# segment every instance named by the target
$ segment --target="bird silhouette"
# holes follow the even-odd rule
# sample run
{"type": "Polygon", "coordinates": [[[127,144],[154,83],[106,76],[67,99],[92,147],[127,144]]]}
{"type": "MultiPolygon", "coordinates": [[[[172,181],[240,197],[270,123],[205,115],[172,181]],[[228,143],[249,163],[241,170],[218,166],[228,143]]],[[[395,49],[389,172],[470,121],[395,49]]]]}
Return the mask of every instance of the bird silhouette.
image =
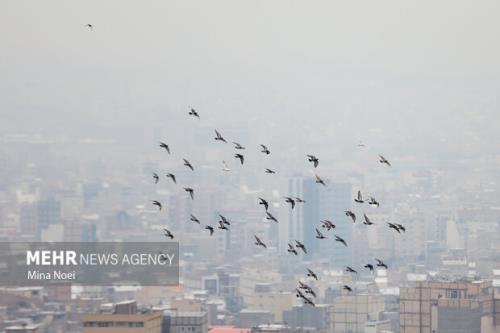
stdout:
{"type": "Polygon", "coordinates": [[[188,187],[183,189],[187,192],[188,192],[192,200],[194,200],[194,190],[195,189],[191,188],[188,187]]]}
{"type": "Polygon", "coordinates": [[[198,118],[199,120],[200,118],[200,117],[198,113],[195,109],[191,107],[189,112],[187,113],[190,115],[198,118]]]}
{"type": "Polygon", "coordinates": [[[159,201],[155,200],[154,201],[153,199],[152,204],[158,207],[159,211],[163,210],[162,209],[162,205],[159,201]]]}
{"type": "Polygon", "coordinates": [[[266,211],[266,216],[267,214],[266,219],[269,220],[274,221],[274,222],[278,223],[278,220],[270,213],[266,211]]]}
{"type": "Polygon", "coordinates": [[[283,197],[285,198],[285,202],[289,203],[291,205],[291,209],[293,210],[295,206],[295,202],[294,199],[293,199],[290,197],[283,197]]]}
{"type": "Polygon", "coordinates": [[[346,241],[342,238],[336,235],[335,236],[335,241],[342,243],[343,245],[347,247],[347,245],[346,241]]]}
{"type": "Polygon", "coordinates": [[[265,173],[271,174],[275,174],[276,172],[274,170],[267,168],[265,169],[265,173]]]}
{"type": "Polygon", "coordinates": [[[215,139],[216,141],[220,141],[226,143],[227,143],[227,142],[217,130],[215,130],[216,135],[215,139]]]}
{"type": "Polygon", "coordinates": [[[222,170],[227,172],[232,170],[229,168],[228,167],[224,159],[222,162],[223,168],[222,170]]]}
{"type": "Polygon", "coordinates": [[[354,224],[356,221],[356,216],[352,211],[348,210],[346,212],[345,210],[345,215],[351,218],[354,224]]]}
{"type": "Polygon", "coordinates": [[[234,146],[235,146],[234,148],[238,150],[242,150],[246,148],[237,142],[233,142],[234,146]]]}
{"type": "Polygon", "coordinates": [[[307,251],[305,245],[299,241],[295,240],[296,244],[296,246],[295,244],[296,248],[300,248],[306,255],[307,253],[307,251]]]}
{"type": "Polygon", "coordinates": [[[384,156],[380,155],[379,156],[380,159],[379,160],[380,163],[385,164],[389,166],[391,166],[391,164],[384,156]]]}
{"type": "Polygon", "coordinates": [[[259,198],[259,205],[263,205],[266,211],[268,210],[269,204],[266,200],[260,197],[259,198]]]}
{"type": "Polygon", "coordinates": [[[88,28],[90,31],[93,31],[93,27],[94,28],[92,24],[86,24],[84,27],[88,28]]]}
{"type": "Polygon", "coordinates": [[[159,146],[167,151],[168,154],[172,153],[170,151],[169,145],[165,144],[167,143],[161,142],[160,142],[159,146]]]}
{"type": "Polygon", "coordinates": [[[390,229],[393,229],[399,233],[401,233],[400,228],[395,224],[389,222],[387,223],[390,229]]]}
{"type": "Polygon", "coordinates": [[[360,203],[364,203],[364,200],[363,200],[361,192],[358,189],[357,196],[354,200],[355,202],[360,203]]]}
{"type": "Polygon", "coordinates": [[[335,228],[335,225],[329,220],[322,220],[321,223],[323,228],[324,228],[328,231],[329,231],[335,228]]]}
{"type": "Polygon", "coordinates": [[[262,148],[261,152],[267,155],[271,154],[270,153],[270,151],[265,145],[261,144],[260,144],[261,149],[262,148]]]}
{"type": "Polygon", "coordinates": [[[346,266],[346,272],[353,273],[357,274],[358,272],[349,266],[346,266]]]}
{"type": "Polygon", "coordinates": [[[174,239],[174,237],[172,233],[168,229],[164,228],[163,231],[164,229],[164,236],[170,238],[170,239],[174,239]]]}
{"type": "Polygon", "coordinates": [[[375,198],[371,197],[370,196],[368,203],[370,206],[374,206],[379,207],[379,203],[375,198]]]}
{"type": "Polygon", "coordinates": [[[352,292],[352,288],[347,285],[344,285],[343,288],[343,290],[345,290],[349,292],[352,292]]]}
{"type": "Polygon", "coordinates": [[[166,176],[167,178],[171,178],[174,183],[176,184],[176,179],[175,175],[171,173],[167,173],[166,176]]]}
{"type": "Polygon", "coordinates": [[[266,244],[262,242],[260,238],[255,235],[254,234],[255,240],[256,240],[255,245],[265,247],[263,248],[267,248],[266,244]]]}
{"type": "Polygon", "coordinates": [[[214,228],[212,226],[208,225],[204,228],[207,230],[209,230],[210,236],[212,236],[214,232],[214,228]]]}
{"type": "Polygon", "coordinates": [[[310,277],[315,278],[313,279],[318,280],[318,277],[311,269],[307,268],[307,276],[310,277]]]}
{"type": "Polygon", "coordinates": [[[308,161],[313,163],[315,169],[317,167],[319,163],[319,159],[313,155],[307,155],[308,161]]]}
{"type": "Polygon", "coordinates": [[[374,223],[370,220],[366,214],[363,214],[364,218],[364,220],[363,224],[368,225],[373,225],[374,223]]]}
{"type": "Polygon", "coordinates": [[[370,271],[374,271],[374,266],[371,264],[367,264],[363,266],[365,267],[363,268],[366,268],[370,270],[370,271]]]}
{"type": "Polygon", "coordinates": [[[386,269],[388,269],[388,267],[383,261],[379,259],[375,259],[377,262],[376,266],[378,267],[382,267],[386,269]]]}
{"type": "Polygon", "coordinates": [[[326,184],[319,176],[315,174],[316,181],[315,182],[324,186],[326,186],[326,184]]]}
{"type": "Polygon", "coordinates": [[[241,165],[243,165],[244,161],[244,155],[238,153],[234,155],[234,157],[240,160],[241,165]]]}
{"type": "Polygon", "coordinates": [[[187,159],[183,159],[184,163],[184,165],[191,169],[193,172],[194,170],[194,168],[191,164],[187,159]]]}
{"type": "Polygon", "coordinates": [[[153,172],[152,175],[153,173],[153,177],[155,181],[155,183],[156,185],[159,181],[159,177],[157,173],[153,172]]]}
{"type": "Polygon", "coordinates": [[[192,214],[190,216],[190,221],[200,224],[201,224],[200,220],[195,216],[192,214]]]}
{"type": "Polygon", "coordinates": [[[319,239],[323,239],[327,238],[317,229],[319,228],[315,228],[316,232],[316,238],[319,239]]]}
{"type": "Polygon", "coordinates": [[[298,255],[298,253],[296,249],[294,248],[292,244],[288,243],[288,249],[287,251],[294,254],[294,255],[298,255]]]}

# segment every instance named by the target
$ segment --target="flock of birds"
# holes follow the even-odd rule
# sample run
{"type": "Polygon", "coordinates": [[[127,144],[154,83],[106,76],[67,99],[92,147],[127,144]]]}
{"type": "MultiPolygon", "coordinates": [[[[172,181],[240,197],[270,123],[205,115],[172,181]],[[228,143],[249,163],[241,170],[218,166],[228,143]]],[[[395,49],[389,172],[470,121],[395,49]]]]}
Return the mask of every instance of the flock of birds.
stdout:
{"type": "MultiPolygon", "coordinates": [[[[304,282],[299,281],[299,286],[295,289],[297,297],[302,299],[304,303],[314,306],[313,298],[317,296],[312,288],[304,282]]],[[[324,233],[316,227],[316,239],[323,240],[329,238],[324,234],[336,228],[335,224],[330,220],[326,219],[321,221],[321,226],[324,230],[324,233]]],[[[296,240],[294,244],[288,243],[288,252],[296,256],[301,252],[307,255],[307,249],[303,242],[296,240]]],[[[238,160],[242,166],[246,160],[243,151],[247,148],[236,142],[232,142],[235,150],[234,158],[238,160]]],[[[279,223],[278,219],[269,212],[269,202],[260,196],[257,203],[263,207],[266,215],[266,220],[279,223]]],[[[354,200],[358,204],[366,203],[373,207],[379,207],[379,203],[375,198],[370,196],[366,201],[359,190],[354,200]]],[[[285,203],[289,204],[292,211],[299,204],[305,204],[306,200],[296,196],[286,196],[284,199],[285,203]]],[[[375,258],[376,264],[368,263],[362,267],[374,272],[376,266],[377,267],[388,269],[388,267],[382,260],[375,258]]],[[[228,218],[220,214],[217,228],[223,230],[229,230],[230,222],[228,218]]],[[[403,225],[395,223],[387,223],[389,228],[394,230],[399,233],[407,231],[403,225]]],[[[306,155],[308,162],[312,163],[313,167],[317,168],[319,164],[319,158],[313,155],[306,155]]],[[[224,143],[228,143],[221,133],[216,129],[214,140],[224,143]]],[[[184,187],[183,189],[193,201],[195,198],[195,190],[190,187],[184,187]]],[[[254,235],[256,246],[267,249],[267,245],[256,235],[254,235]]],[[[354,224],[358,218],[352,210],[346,210],[345,215],[351,218],[354,224]]],[[[334,240],[346,247],[348,246],[346,240],[339,236],[334,234],[334,240]]],[[[183,165],[192,171],[196,170],[188,159],[183,158],[183,165]]],[[[171,151],[169,145],[164,142],[160,142],[159,147],[164,150],[170,155],[171,151]]],[[[315,173],[314,174],[316,183],[323,186],[327,186],[326,182],[315,173]]],[[[266,145],[262,144],[260,146],[262,154],[270,155],[271,151],[266,145]]],[[[369,226],[374,224],[366,214],[363,214],[363,224],[369,226]]],[[[311,270],[307,268],[307,277],[319,280],[318,275],[311,270]]],[[[196,118],[200,119],[200,115],[195,109],[190,107],[189,115],[196,118]]],[[[391,163],[383,156],[379,154],[379,162],[390,167],[391,163]]],[[[166,173],[166,178],[170,179],[174,184],[178,183],[175,175],[171,173],[166,173]]],[[[211,225],[205,225],[204,229],[208,230],[211,237],[214,233],[216,228],[211,225]]],[[[164,236],[170,239],[174,239],[173,233],[164,227],[164,236]]],[[[201,226],[201,221],[192,213],[189,220],[201,226]]],[[[162,203],[156,200],[152,200],[152,204],[154,205],[161,211],[163,207],[162,203]]],[[[227,165],[226,161],[222,161],[222,170],[227,172],[231,170],[227,165]]],[[[356,274],[359,273],[351,267],[347,266],[345,270],[349,273],[356,274]]],[[[160,175],[153,173],[153,178],[156,185],[160,180],[160,175]]],[[[267,167],[264,171],[269,174],[274,174],[277,172],[267,167]]],[[[352,293],[352,288],[345,284],[342,289],[352,293]]],[[[363,143],[357,146],[364,147],[363,143]]]]}
{"type": "MultiPolygon", "coordinates": [[[[313,298],[317,297],[312,287],[299,280],[299,286],[295,289],[296,293],[296,297],[301,298],[305,303],[314,306],[313,298]]],[[[295,244],[288,243],[288,252],[294,255],[298,256],[300,251],[307,255],[306,246],[301,242],[295,239],[295,244]]],[[[238,142],[232,142],[236,151],[234,157],[243,165],[245,161],[245,157],[242,151],[247,149],[238,142]]],[[[259,204],[264,207],[267,220],[279,223],[278,219],[268,211],[269,206],[269,202],[263,198],[259,197],[259,204]]],[[[297,204],[306,204],[305,200],[296,196],[295,197],[285,196],[285,201],[293,210],[297,204]]],[[[382,260],[375,258],[376,264],[368,263],[362,267],[374,272],[375,267],[388,269],[388,267],[382,260]]],[[[218,229],[225,230],[229,230],[230,222],[225,216],[219,214],[218,229]]],[[[326,219],[321,221],[321,227],[328,232],[336,228],[335,224],[330,220],[326,219]]],[[[399,233],[406,231],[405,227],[400,224],[387,222],[388,227],[399,233]]],[[[314,168],[318,168],[319,160],[315,155],[306,155],[308,162],[312,163],[314,168]]],[[[357,218],[356,214],[352,210],[347,210],[343,213],[355,223],[357,218]]],[[[223,143],[227,143],[227,141],[218,130],[215,130],[215,141],[219,141],[223,143]]],[[[195,197],[195,190],[190,187],[184,187],[184,190],[193,201],[195,197]]],[[[365,201],[360,190],[358,191],[354,202],[362,205],[365,201]]],[[[317,228],[315,228],[317,240],[323,240],[328,238],[324,233],[317,228]]],[[[379,203],[374,197],[369,197],[366,202],[373,207],[379,207],[379,203]]],[[[256,235],[254,235],[256,245],[267,249],[267,245],[256,235]]],[[[307,269],[307,277],[317,280],[319,280],[318,275],[310,269],[307,269]]],[[[340,243],[347,248],[347,242],[341,237],[337,235],[333,235],[335,241],[340,243]]],[[[260,146],[262,154],[270,155],[271,151],[266,145],[262,144],[260,146]]],[[[314,174],[316,183],[323,186],[327,186],[326,182],[316,174],[314,174]]],[[[169,145],[164,142],[160,142],[159,146],[169,154],[171,153],[169,145]]],[[[363,224],[369,226],[374,224],[365,213],[363,216],[363,224]]],[[[200,115],[195,109],[190,107],[189,115],[196,118],[200,119],[200,115]]],[[[379,162],[390,167],[391,163],[383,156],[379,154],[379,162]]],[[[194,172],[194,167],[185,157],[182,164],[194,172]]],[[[164,231],[164,236],[171,239],[175,239],[171,231],[165,228],[164,231]]],[[[175,175],[171,173],[164,175],[171,180],[174,184],[178,183],[175,175]]],[[[152,204],[154,205],[161,211],[163,207],[162,203],[157,200],[152,200],[152,204]]],[[[207,224],[205,228],[212,236],[215,231],[215,227],[207,224]]],[[[190,221],[201,225],[201,221],[191,213],[190,221]]],[[[359,273],[351,267],[346,266],[345,271],[352,274],[359,273]]],[[[222,170],[226,172],[231,171],[226,162],[222,161],[223,166],[222,170]]],[[[153,178],[156,185],[160,180],[160,175],[153,173],[153,178]]],[[[276,174],[275,170],[266,168],[264,173],[271,174],[276,174]]],[[[352,293],[352,288],[345,284],[342,289],[352,293]]],[[[84,26],[90,31],[93,31],[94,27],[91,23],[84,26]]],[[[359,142],[358,147],[365,147],[365,145],[359,142]]]]}

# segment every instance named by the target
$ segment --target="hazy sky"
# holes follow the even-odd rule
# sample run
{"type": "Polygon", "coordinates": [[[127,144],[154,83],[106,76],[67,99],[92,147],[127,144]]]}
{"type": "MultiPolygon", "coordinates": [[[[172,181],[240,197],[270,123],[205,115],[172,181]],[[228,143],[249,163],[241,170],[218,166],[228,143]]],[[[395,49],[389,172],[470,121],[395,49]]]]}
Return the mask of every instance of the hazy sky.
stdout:
{"type": "Polygon", "coordinates": [[[353,137],[365,136],[369,128],[395,125],[398,137],[416,130],[417,125],[427,126],[426,132],[443,131],[444,140],[456,141],[457,129],[483,132],[482,140],[498,141],[499,106],[500,60],[500,1],[466,1],[456,0],[434,1],[331,1],[266,0],[146,1],[107,0],[71,1],[46,1],[2,0],[0,5],[0,113],[5,119],[0,129],[10,131],[50,127],[70,128],[109,121],[136,123],[146,112],[164,110],[162,121],[167,121],[171,112],[185,112],[186,105],[194,105],[215,118],[244,122],[255,117],[265,117],[278,122],[284,117],[289,127],[299,129],[306,123],[345,128],[356,124],[353,137]],[[94,32],[84,28],[88,22],[94,25],[94,32]]]}

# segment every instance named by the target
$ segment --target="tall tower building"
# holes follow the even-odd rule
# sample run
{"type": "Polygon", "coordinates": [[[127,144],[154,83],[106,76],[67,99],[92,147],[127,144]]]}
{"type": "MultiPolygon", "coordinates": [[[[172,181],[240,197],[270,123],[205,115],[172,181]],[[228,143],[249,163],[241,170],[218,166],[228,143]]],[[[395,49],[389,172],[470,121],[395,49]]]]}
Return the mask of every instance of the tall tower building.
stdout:
{"type": "Polygon", "coordinates": [[[288,218],[280,224],[279,237],[280,253],[286,253],[289,241],[292,245],[296,239],[305,244],[308,252],[305,258],[309,259],[313,257],[328,258],[332,265],[340,267],[351,263],[352,255],[350,246],[346,247],[339,243],[334,241],[334,234],[340,236],[349,244],[352,239],[352,222],[345,216],[344,211],[351,208],[352,185],[348,183],[330,183],[325,187],[316,183],[312,177],[297,176],[288,179],[288,196],[304,198],[305,203],[297,203],[294,210],[288,210],[288,218]],[[337,227],[328,233],[320,227],[322,219],[330,219],[337,227]],[[317,240],[315,228],[321,230],[328,238],[324,240],[317,240]]]}

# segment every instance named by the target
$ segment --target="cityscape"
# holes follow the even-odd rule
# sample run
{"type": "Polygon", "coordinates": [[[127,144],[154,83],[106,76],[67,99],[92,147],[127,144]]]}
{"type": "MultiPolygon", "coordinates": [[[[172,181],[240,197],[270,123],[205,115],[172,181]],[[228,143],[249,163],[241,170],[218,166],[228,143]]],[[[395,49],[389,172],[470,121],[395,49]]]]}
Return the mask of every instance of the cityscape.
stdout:
{"type": "MultiPolygon", "coordinates": [[[[493,45],[500,28],[494,14],[500,6],[483,0],[476,4],[444,2],[456,8],[440,31],[441,20],[429,14],[437,42],[454,41],[436,46],[428,41],[434,34],[414,27],[432,5],[399,5],[383,0],[371,17],[350,4],[320,2],[315,4],[281,0],[276,3],[218,0],[210,4],[193,1],[122,2],[112,1],[99,9],[99,2],[67,4],[58,0],[33,5],[42,16],[26,12],[26,1],[4,5],[11,16],[0,13],[0,21],[13,28],[0,32],[5,41],[0,61],[0,244],[49,244],[159,244],[156,257],[176,264],[175,278],[148,285],[116,275],[107,285],[56,281],[39,285],[3,283],[10,270],[7,251],[0,251],[0,333],[117,333],[500,333],[500,112],[498,47],[493,45]],[[350,33],[357,43],[351,44],[333,32],[335,26],[351,27],[344,15],[360,25],[350,33]],[[397,22],[405,33],[378,22],[379,18],[397,22]],[[417,36],[415,49],[407,45],[405,32],[417,36]],[[455,32],[472,30],[455,44],[455,32]],[[390,60],[390,46],[404,61],[390,60]],[[373,51],[373,57],[360,57],[358,50],[373,51]],[[326,14],[340,10],[333,24],[326,14]],[[461,18],[469,18],[478,24],[470,28],[461,18]],[[45,15],[51,22],[37,30],[45,15]],[[328,36],[340,45],[325,45],[328,36]],[[469,44],[485,53],[465,50],[469,44]],[[274,22],[279,12],[284,16],[280,24],[274,22]],[[46,34],[51,34],[45,46],[40,40],[46,34]]],[[[442,14],[450,7],[437,7],[431,12],[442,14]]]]}

